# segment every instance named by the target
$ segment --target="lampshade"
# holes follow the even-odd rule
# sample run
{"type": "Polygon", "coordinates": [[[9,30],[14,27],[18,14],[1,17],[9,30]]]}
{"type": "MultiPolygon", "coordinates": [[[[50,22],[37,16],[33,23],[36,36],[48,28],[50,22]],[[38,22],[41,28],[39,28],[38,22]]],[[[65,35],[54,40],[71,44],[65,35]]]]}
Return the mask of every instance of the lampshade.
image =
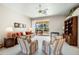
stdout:
{"type": "Polygon", "coordinates": [[[30,27],[28,27],[27,32],[32,31],[32,28],[30,27]]]}
{"type": "Polygon", "coordinates": [[[7,27],[5,31],[8,32],[13,32],[14,31],[12,27],[7,27]]]}
{"type": "Polygon", "coordinates": [[[29,28],[29,31],[32,31],[32,28],[29,28]]]}

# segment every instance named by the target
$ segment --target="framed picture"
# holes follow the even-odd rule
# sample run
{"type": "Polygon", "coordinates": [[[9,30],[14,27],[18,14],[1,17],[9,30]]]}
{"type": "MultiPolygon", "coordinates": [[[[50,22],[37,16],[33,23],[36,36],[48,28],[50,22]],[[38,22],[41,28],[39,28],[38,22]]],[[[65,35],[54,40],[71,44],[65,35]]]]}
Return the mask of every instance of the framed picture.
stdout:
{"type": "Polygon", "coordinates": [[[26,28],[26,24],[24,24],[24,28],[26,28]]]}
{"type": "Polygon", "coordinates": [[[14,27],[17,28],[21,27],[20,26],[20,23],[14,23],[14,27]]]}
{"type": "Polygon", "coordinates": [[[20,28],[22,28],[22,24],[20,24],[20,28]]]}
{"type": "Polygon", "coordinates": [[[24,25],[22,23],[22,29],[24,25]]]}
{"type": "Polygon", "coordinates": [[[14,25],[15,28],[26,28],[26,24],[18,23],[15,22],[14,25]]]}

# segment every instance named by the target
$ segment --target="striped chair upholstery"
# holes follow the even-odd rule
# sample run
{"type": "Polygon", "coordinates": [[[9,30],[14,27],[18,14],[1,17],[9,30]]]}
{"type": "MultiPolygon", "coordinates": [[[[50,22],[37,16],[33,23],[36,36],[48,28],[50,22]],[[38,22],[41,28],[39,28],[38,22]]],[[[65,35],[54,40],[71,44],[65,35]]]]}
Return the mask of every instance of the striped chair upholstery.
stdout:
{"type": "Polygon", "coordinates": [[[18,43],[20,44],[21,50],[23,54],[27,54],[27,50],[26,45],[23,39],[19,38],[18,39],[18,43]]]}
{"type": "Polygon", "coordinates": [[[55,49],[54,54],[57,55],[61,55],[62,53],[61,52],[63,45],[65,41],[65,39],[61,38],[63,39],[57,39],[58,41],[57,47],[55,49]]]}

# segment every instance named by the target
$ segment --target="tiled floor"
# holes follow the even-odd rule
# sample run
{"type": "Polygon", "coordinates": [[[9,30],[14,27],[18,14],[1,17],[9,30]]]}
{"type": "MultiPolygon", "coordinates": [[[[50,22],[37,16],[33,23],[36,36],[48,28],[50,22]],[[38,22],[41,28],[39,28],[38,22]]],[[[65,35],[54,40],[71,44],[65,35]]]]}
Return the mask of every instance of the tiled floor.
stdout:
{"type": "Polygon", "coordinates": [[[38,49],[35,53],[34,55],[44,55],[44,53],[42,52],[43,51],[38,49]]]}
{"type": "Polygon", "coordinates": [[[42,51],[42,44],[43,40],[45,40],[49,41],[50,40],[49,36],[36,36],[32,39],[36,40],[37,38],[38,42],[38,49],[36,53],[33,55],[44,55],[44,53],[42,51]]]}

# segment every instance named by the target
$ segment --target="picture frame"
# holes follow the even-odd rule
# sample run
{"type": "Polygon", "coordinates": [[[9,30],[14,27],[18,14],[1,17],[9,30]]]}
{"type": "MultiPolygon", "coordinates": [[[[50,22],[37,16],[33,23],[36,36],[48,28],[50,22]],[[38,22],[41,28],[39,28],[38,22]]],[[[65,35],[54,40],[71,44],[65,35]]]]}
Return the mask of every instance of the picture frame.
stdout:
{"type": "Polygon", "coordinates": [[[14,23],[14,27],[17,28],[21,27],[20,26],[20,23],[14,23]]]}
{"type": "Polygon", "coordinates": [[[24,28],[24,24],[22,24],[22,28],[24,28]]]}
{"type": "Polygon", "coordinates": [[[20,28],[22,28],[22,24],[20,24],[20,28]]]}
{"type": "Polygon", "coordinates": [[[14,25],[15,28],[26,28],[26,24],[19,23],[15,22],[14,25]]]}
{"type": "Polygon", "coordinates": [[[25,23],[24,28],[26,28],[26,24],[25,23]]]}

